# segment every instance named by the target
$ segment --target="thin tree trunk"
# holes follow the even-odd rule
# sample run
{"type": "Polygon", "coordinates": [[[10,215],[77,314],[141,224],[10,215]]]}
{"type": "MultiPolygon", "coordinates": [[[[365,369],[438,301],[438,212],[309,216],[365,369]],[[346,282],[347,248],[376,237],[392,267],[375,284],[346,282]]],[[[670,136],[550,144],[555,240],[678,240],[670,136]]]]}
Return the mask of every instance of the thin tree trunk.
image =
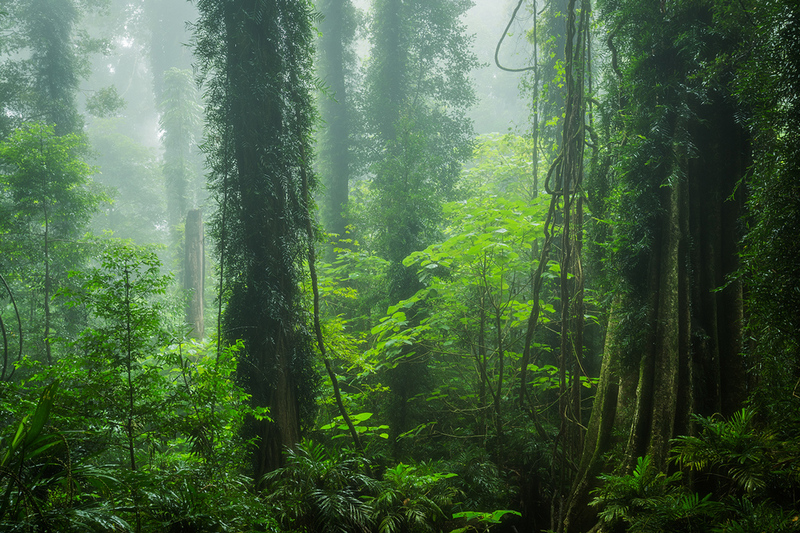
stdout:
{"type": "Polygon", "coordinates": [[[505,353],[503,342],[503,334],[501,322],[501,312],[499,307],[495,307],[495,325],[497,341],[497,351],[498,355],[497,370],[498,374],[497,379],[497,390],[494,396],[495,416],[495,423],[496,433],[499,441],[502,441],[503,434],[502,425],[501,400],[502,396],[505,353]]]}
{"type": "Polygon", "coordinates": [[[130,465],[132,472],[137,470],[135,458],[134,437],[134,390],[132,380],[133,355],[132,344],[133,326],[132,321],[129,272],[126,268],[125,273],[125,298],[124,302],[126,313],[126,368],[128,392],[128,404],[127,433],[130,465]]]}
{"type": "MultiPolygon", "coordinates": [[[[316,258],[315,241],[311,215],[309,208],[310,202],[308,187],[308,179],[305,165],[301,166],[302,192],[306,213],[306,229],[308,241],[308,263],[312,286],[313,300],[314,326],[317,343],[333,388],[335,401],[342,417],[350,432],[356,449],[364,456],[365,452],[358,433],[348,414],[343,402],[337,376],[329,357],[328,357],[320,322],[320,303],[316,265],[316,258]]],[[[305,159],[305,155],[301,145],[301,158],[305,159]]]]}
{"type": "Polygon", "coordinates": [[[47,198],[42,199],[43,204],[45,229],[44,227],[44,258],[45,268],[44,291],[44,312],[45,316],[44,333],[44,338],[46,358],[48,364],[52,364],[52,359],[50,337],[50,327],[51,317],[50,302],[51,286],[50,259],[49,219],[47,205],[47,198]]]}
{"type": "Polygon", "coordinates": [[[189,300],[186,306],[186,323],[191,329],[190,336],[201,341],[204,337],[204,233],[202,215],[201,210],[190,210],[186,218],[185,231],[184,290],[189,293],[189,300]]]}
{"type": "Polygon", "coordinates": [[[480,309],[477,356],[477,362],[479,369],[479,376],[480,380],[479,389],[479,401],[480,413],[479,434],[486,438],[487,423],[486,425],[487,391],[488,379],[486,370],[487,360],[485,333],[486,322],[485,301],[485,295],[482,290],[480,300],[480,309]]]}

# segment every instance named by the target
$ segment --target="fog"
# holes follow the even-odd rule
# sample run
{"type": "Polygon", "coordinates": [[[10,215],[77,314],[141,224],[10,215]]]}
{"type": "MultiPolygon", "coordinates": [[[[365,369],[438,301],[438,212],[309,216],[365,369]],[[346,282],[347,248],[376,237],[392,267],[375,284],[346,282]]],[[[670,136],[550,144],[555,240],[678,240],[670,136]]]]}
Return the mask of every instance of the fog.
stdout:
{"type": "MultiPolygon", "coordinates": [[[[116,0],[107,11],[87,13],[81,23],[89,35],[105,43],[105,52],[91,55],[91,73],[81,86],[81,101],[85,103],[104,88],[114,87],[125,106],[101,117],[87,115],[86,130],[98,150],[96,182],[109,188],[117,199],[104,210],[105,215],[96,220],[95,231],[101,231],[113,220],[124,221],[125,226],[114,228],[118,235],[166,243],[169,239],[167,204],[159,199],[168,195],[159,192],[164,153],[165,131],[162,126],[159,100],[163,100],[164,73],[171,68],[190,69],[196,66],[191,47],[191,24],[197,13],[192,4],[181,0],[136,3],[116,0]],[[135,213],[146,213],[151,219],[146,223],[132,220],[135,213]],[[134,175],[145,182],[130,190],[130,177],[134,175]]],[[[517,2],[510,0],[478,0],[464,18],[468,34],[473,35],[473,48],[481,66],[472,73],[478,103],[467,114],[473,121],[475,134],[528,130],[528,106],[520,96],[519,85],[523,75],[504,71],[496,67],[494,57],[497,44],[517,2]]],[[[510,29],[499,55],[502,64],[513,67],[528,66],[532,49],[525,36],[530,15],[523,9],[510,29]]],[[[192,158],[193,171],[199,176],[191,180],[192,195],[199,200],[190,207],[203,207],[203,172],[199,152],[202,135],[201,125],[196,125],[187,146],[196,154],[192,158]]],[[[368,59],[370,52],[366,29],[359,30],[356,48],[360,65],[368,59]]],[[[369,0],[354,0],[354,5],[365,21],[371,9],[369,0]]]]}

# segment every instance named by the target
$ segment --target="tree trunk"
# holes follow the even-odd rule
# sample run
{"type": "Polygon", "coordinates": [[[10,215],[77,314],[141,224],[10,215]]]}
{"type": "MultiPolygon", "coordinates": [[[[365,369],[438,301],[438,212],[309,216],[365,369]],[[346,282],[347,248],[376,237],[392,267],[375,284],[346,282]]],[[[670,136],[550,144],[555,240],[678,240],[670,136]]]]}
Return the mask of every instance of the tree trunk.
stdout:
{"type": "Polygon", "coordinates": [[[652,464],[661,471],[665,470],[669,448],[669,442],[672,437],[678,401],[679,331],[678,285],[681,266],[678,252],[681,240],[679,217],[680,213],[679,207],[682,185],[679,181],[672,187],[667,188],[668,196],[665,202],[665,214],[660,255],[661,261],[658,283],[658,303],[655,330],[655,347],[653,365],[652,381],[643,383],[639,390],[640,394],[649,396],[651,408],[649,415],[650,420],[649,437],[640,439],[647,442],[647,454],[652,457],[652,464]]]}
{"type": "Polygon", "coordinates": [[[620,347],[615,344],[618,325],[617,311],[623,304],[618,296],[612,305],[608,325],[604,354],[598,386],[584,444],[583,453],[576,478],[567,505],[565,531],[584,531],[591,527],[596,519],[594,509],[589,506],[591,492],[598,484],[597,477],[602,471],[605,464],[604,456],[613,443],[612,438],[620,390],[619,376],[620,372],[620,347]]]}
{"type": "MultiPolygon", "coordinates": [[[[265,473],[282,466],[284,450],[300,441],[301,423],[312,415],[315,377],[312,365],[312,350],[302,306],[301,284],[303,263],[308,244],[301,174],[310,170],[310,140],[313,113],[309,85],[312,43],[311,11],[309,3],[286,0],[238,0],[215,5],[199,3],[200,17],[197,28],[196,49],[209,80],[208,115],[213,131],[225,133],[209,140],[215,150],[208,159],[212,167],[211,185],[217,198],[225,203],[215,216],[213,229],[218,238],[224,235],[225,281],[222,297],[226,299],[223,334],[227,342],[244,341],[237,369],[237,381],[248,394],[254,413],[245,418],[241,437],[253,444],[250,457],[255,485],[260,488],[265,473]]],[[[313,191],[313,174],[308,187],[313,191]]]]}
{"type": "Polygon", "coordinates": [[[718,290],[738,266],[736,225],[742,200],[734,195],[739,180],[747,168],[747,159],[735,154],[748,152],[745,133],[733,122],[732,110],[721,102],[713,102],[695,111],[702,120],[685,125],[677,118],[675,139],[689,131],[700,155],[696,157],[678,154],[662,168],[665,184],[654,190],[660,195],[657,226],[640,302],[625,300],[636,295],[618,294],[608,328],[603,369],[579,472],[571,492],[565,524],[565,532],[587,531],[596,523],[596,510],[587,507],[598,474],[605,471],[629,472],[641,455],[650,454],[654,468],[666,471],[671,438],[691,432],[690,414],[730,413],[740,408],[746,396],[745,368],[740,354],[742,334],[741,286],[733,282],[718,290]],[[610,419],[614,427],[627,430],[628,437],[622,448],[623,464],[606,464],[604,456],[612,447],[610,419]],[[628,325],[621,329],[618,317],[620,308],[640,306],[646,310],[639,316],[628,315],[628,325]]]}
{"type": "Polygon", "coordinates": [[[190,335],[197,340],[202,340],[204,336],[204,230],[201,210],[190,210],[187,215],[185,229],[184,289],[190,295],[186,307],[186,324],[191,328],[190,335]]]}
{"type": "Polygon", "coordinates": [[[330,91],[331,95],[323,95],[319,105],[321,116],[326,126],[320,131],[319,152],[319,162],[325,188],[321,211],[326,230],[337,235],[338,242],[345,238],[348,219],[346,212],[349,194],[349,182],[352,156],[351,123],[351,109],[347,83],[353,59],[351,49],[354,38],[355,24],[351,20],[353,8],[349,0],[327,0],[317,5],[324,18],[320,21],[319,60],[322,80],[330,91]]]}

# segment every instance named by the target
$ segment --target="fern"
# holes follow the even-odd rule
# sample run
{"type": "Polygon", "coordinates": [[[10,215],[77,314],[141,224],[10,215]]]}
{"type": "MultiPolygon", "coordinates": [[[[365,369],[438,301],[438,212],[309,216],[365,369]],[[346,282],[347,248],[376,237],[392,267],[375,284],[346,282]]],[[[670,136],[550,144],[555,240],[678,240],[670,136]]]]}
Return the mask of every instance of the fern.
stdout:
{"type": "Polygon", "coordinates": [[[736,413],[727,421],[714,417],[708,418],[696,416],[693,418],[702,428],[699,436],[682,436],[673,441],[673,460],[682,466],[697,471],[707,471],[727,481],[724,488],[727,493],[741,491],[750,494],[765,488],[774,462],[772,456],[776,448],[775,433],[757,428],[754,423],[755,411],[744,409],[736,413]]]}
{"type": "Polygon", "coordinates": [[[286,466],[264,476],[269,488],[266,500],[282,524],[289,529],[312,532],[329,532],[370,530],[372,526],[372,512],[365,499],[377,489],[377,483],[365,473],[366,461],[349,453],[335,450],[327,450],[324,446],[308,441],[303,441],[295,449],[286,451],[286,466]]]}
{"type": "Polygon", "coordinates": [[[694,417],[701,429],[700,435],[679,437],[673,441],[672,460],[683,468],[691,469],[716,481],[719,491],[702,497],[681,484],[680,472],[669,476],[653,468],[649,457],[639,458],[633,471],[626,475],[600,475],[603,484],[595,490],[592,505],[598,507],[601,520],[609,525],[625,525],[630,532],[649,532],[712,531],[722,533],[779,532],[800,531],[800,514],[796,508],[780,507],[769,498],[773,495],[794,495],[798,489],[800,456],[800,444],[797,440],[781,441],[770,431],[756,426],[754,412],[744,409],[728,419],[694,417]]]}

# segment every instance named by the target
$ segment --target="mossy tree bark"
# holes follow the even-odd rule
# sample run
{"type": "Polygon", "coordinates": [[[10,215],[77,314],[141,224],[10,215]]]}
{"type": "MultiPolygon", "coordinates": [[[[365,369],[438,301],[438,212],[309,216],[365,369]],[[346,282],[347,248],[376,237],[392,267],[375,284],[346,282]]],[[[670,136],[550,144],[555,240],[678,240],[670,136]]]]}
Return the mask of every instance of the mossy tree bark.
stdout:
{"type": "Polygon", "coordinates": [[[312,54],[312,7],[309,1],[285,0],[232,0],[225,2],[200,0],[196,48],[204,72],[210,75],[207,92],[211,187],[220,206],[212,221],[220,257],[224,262],[224,286],[220,298],[226,300],[222,336],[229,342],[244,340],[244,353],[240,356],[237,377],[257,412],[244,420],[243,437],[253,442],[251,472],[258,487],[264,474],[282,465],[284,450],[300,441],[302,424],[311,417],[316,380],[311,365],[312,353],[303,310],[300,288],[304,258],[308,249],[306,191],[313,191],[315,182],[310,167],[310,141],[313,117],[309,83],[312,54]]]}
{"type": "MultiPolygon", "coordinates": [[[[649,8],[633,3],[622,12],[605,13],[615,21],[611,51],[629,56],[637,50],[643,19],[659,28],[646,45],[649,58],[620,63],[617,95],[624,104],[617,127],[631,138],[616,150],[620,161],[616,177],[614,243],[618,250],[610,259],[617,290],[608,330],[601,378],[576,481],[572,488],[563,530],[570,532],[586,531],[596,525],[596,510],[588,506],[597,475],[605,470],[630,471],[640,455],[650,455],[655,468],[666,471],[671,438],[692,432],[690,414],[730,413],[740,407],[745,398],[745,370],[741,356],[742,296],[740,284],[725,281],[738,267],[738,225],[742,191],[736,189],[748,166],[749,149],[746,132],[734,120],[735,109],[729,104],[723,86],[689,78],[693,68],[675,37],[690,28],[712,24],[709,6],[678,2],[668,15],[656,6],[649,8]],[[687,89],[694,84],[703,84],[704,98],[687,89]]],[[[705,43],[704,53],[719,54],[721,43],[705,43]]]]}

